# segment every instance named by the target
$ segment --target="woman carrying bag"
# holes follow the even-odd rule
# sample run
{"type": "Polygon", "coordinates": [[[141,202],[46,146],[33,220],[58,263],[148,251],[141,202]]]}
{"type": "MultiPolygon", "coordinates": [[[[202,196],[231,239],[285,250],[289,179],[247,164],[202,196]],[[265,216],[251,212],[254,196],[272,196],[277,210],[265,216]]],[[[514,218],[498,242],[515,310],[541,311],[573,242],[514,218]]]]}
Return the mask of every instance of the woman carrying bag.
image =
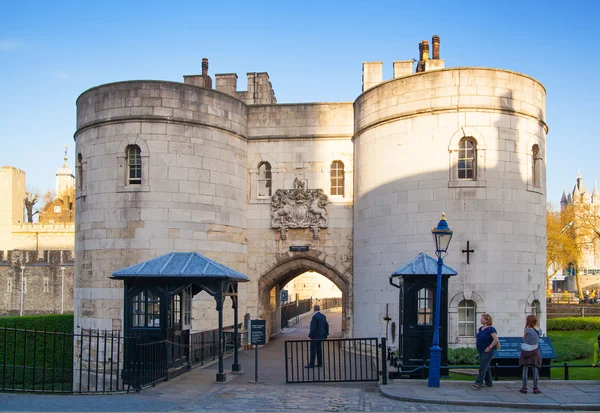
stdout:
{"type": "Polygon", "coordinates": [[[527,379],[529,367],[531,367],[533,371],[533,393],[537,394],[541,393],[538,387],[539,372],[542,362],[541,353],[539,347],[539,339],[542,333],[541,329],[537,327],[537,317],[534,315],[528,315],[526,319],[526,325],[524,331],[523,340],[524,342],[521,346],[521,350],[519,364],[522,368],[522,387],[519,391],[522,393],[527,393],[527,379]]]}
{"type": "Polygon", "coordinates": [[[496,347],[498,344],[498,338],[496,329],[492,325],[493,321],[491,315],[487,314],[482,314],[480,321],[482,325],[477,332],[476,345],[479,355],[480,364],[479,373],[475,383],[473,385],[476,389],[480,389],[483,387],[492,387],[492,377],[490,367],[491,362],[496,352],[496,347]]]}

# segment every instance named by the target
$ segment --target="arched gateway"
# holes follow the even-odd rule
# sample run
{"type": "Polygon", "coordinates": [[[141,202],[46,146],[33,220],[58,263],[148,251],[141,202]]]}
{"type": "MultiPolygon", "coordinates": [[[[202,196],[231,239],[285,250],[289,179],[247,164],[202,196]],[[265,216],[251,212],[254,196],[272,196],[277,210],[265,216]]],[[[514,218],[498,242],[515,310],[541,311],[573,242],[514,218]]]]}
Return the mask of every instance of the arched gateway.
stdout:
{"type": "Polygon", "coordinates": [[[273,314],[280,318],[281,297],[280,290],[289,282],[301,274],[307,271],[313,271],[323,276],[333,282],[342,293],[342,335],[348,334],[347,320],[351,319],[352,298],[351,279],[347,278],[349,274],[343,275],[334,269],[319,260],[317,253],[302,253],[281,262],[262,276],[259,281],[258,286],[260,307],[258,312],[259,316],[267,320],[267,325],[271,327],[270,335],[278,333],[271,329],[281,325],[281,319],[271,320],[273,314]],[[271,305],[271,292],[275,287],[276,308],[275,312],[270,311],[271,305]]]}

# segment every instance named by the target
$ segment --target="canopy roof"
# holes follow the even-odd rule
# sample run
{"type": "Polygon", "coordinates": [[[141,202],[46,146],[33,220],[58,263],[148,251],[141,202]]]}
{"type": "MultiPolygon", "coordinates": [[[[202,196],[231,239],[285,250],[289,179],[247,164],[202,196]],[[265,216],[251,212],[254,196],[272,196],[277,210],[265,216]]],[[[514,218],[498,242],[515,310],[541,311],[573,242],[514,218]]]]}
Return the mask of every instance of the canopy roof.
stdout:
{"type": "MultiPolygon", "coordinates": [[[[391,276],[416,275],[437,275],[437,260],[423,253],[419,253],[419,255],[407,264],[395,271],[391,276]]],[[[455,270],[445,265],[442,265],[442,275],[453,276],[459,274],[455,270]]]]}
{"type": "Polygon", "coordinates": [[[195,279],[200,278],[227,279],[239,282],[245,282],[249,281],[248,277],[245,275],[207,258],[200,254],[195,252],[174,252],[127,267],[114,272],[111,278],[118,279],[147,278],[184,278],[195,279]]]}

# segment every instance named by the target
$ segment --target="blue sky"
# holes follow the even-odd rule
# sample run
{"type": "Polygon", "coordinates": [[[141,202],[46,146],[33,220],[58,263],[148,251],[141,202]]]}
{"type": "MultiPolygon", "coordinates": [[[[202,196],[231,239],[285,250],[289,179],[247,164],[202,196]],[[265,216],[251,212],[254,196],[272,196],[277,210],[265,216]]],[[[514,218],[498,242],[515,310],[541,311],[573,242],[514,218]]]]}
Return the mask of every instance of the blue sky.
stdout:
{"type": "Polygon", "coordinates": [[[69,164],[74,167],[75,100],[87,88],[108,82],[137,79],[182,81],[183,75],[201,73],[201,58],[209,57],[211,73],[239,73],[238,89],[245,90],[245,72],[268,71],[279,102],[353,101],[361,91],[361,64],[365,61],[384,61],[384,79],[392,78],[391,61],[418,58],[418,42],[437,33],[441,38],[441,57],[446,59],[446,67],[465,66],[495,67],[524,73],[540,80],[547,88],[547,119],[550,130],[547,139],[547,172],[548,200],[558,204],[563,187],[571,191],[579,169],[589,189],[600,176],[597,136],[595,132],[596,100],[600,93],[597,71],[600,66],[597,22],[600,16],[600,1],[513,1],[493,2],[471,1],[407,1],[373,2],[355,1],[253,2],[175,2],[171,5],[160,1],[46,2],[12,2],[0,0],[0,165],[12,165],[27,171],[27,187],[41,191],[54,188],[54,173],[61,164],[65,144],[69,146],[69,164]]]}

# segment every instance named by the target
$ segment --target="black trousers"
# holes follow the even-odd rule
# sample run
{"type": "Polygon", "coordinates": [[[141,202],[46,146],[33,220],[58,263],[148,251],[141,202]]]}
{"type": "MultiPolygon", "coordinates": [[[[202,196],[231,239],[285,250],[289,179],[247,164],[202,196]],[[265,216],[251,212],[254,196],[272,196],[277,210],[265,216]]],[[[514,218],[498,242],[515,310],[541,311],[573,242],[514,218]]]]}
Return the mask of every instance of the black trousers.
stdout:
{"type": "Polygon", "coordinates": [[[317,361],[317,365],[320,366],[323,364],[322,355],[322,340],[312,340],[310,344],[310,365],[315,365],[315,357],[317,361]]]}

